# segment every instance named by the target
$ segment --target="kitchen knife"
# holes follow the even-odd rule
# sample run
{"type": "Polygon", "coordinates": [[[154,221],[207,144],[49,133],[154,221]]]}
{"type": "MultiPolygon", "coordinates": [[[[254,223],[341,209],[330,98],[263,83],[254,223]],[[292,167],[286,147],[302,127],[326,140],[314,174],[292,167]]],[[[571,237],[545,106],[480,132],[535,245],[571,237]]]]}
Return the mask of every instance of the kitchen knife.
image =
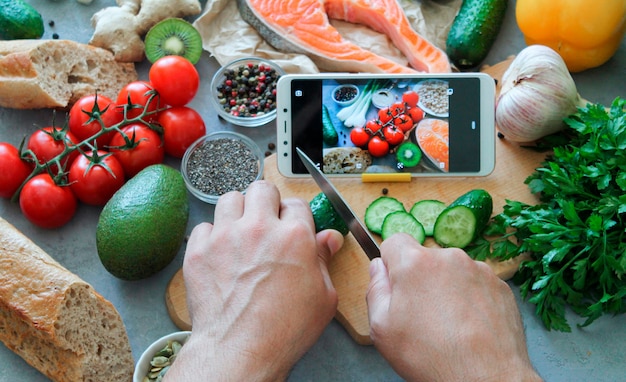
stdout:
{"type": "Polygon", "coordinates": [[[376,257],[380,257],[380,250],[378,244],[361,222],[329,180],[313,162],[299,147],[295,149],[306,168],[339,215],[344,221],[355,238],[369,258],[372,259],[376,257]]]}

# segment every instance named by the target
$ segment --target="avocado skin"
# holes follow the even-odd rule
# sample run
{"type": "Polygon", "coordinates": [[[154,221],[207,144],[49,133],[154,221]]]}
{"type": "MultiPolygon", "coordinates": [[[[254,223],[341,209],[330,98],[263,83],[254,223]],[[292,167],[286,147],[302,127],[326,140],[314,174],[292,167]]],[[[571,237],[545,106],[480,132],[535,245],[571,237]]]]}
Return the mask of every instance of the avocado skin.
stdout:
{"type": "Polygon", "coordinates": [[[446,52],[453,64],[460,69],[470,69],[479,65],[486,57],[497,37],[504,19],[507,7],[507,0],[464,0],[459,11],[454,20],[446,40],[446,52]]]}
{"type": "Polygon", "coordinates": [[[0,0],[0,39],[4,40],[25,39],[37,39],[42,37],[44,32],[44,26],[41,14],[32,6],[22,0],[0,0]]]}
{"type": "Polygon", "coordinates": [[[165,268],[176,256],[184,241],[189,213],[189,202],[186,188],[180,172],[166,165],[160,164],[147,167],[132,178],[116,192],[102,210],[97,227],[96,240],[98,254],[103,265],[114,276],[126,280],[137,280],[146,278],[165,268]]]}

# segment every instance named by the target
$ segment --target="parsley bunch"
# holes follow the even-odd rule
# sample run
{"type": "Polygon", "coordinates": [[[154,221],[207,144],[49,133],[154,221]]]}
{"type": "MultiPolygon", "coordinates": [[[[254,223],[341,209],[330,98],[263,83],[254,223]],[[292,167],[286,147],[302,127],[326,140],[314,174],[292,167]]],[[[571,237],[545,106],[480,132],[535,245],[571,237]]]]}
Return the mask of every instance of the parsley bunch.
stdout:
{"type": "Polygon", "coordinates": [[[571,328],[565,317],[566,305],[586,320],[581,326],[587,326],[604,314],[617,314],[626,312],[626,119],[625,111],[626,101],[617,97],[608,111],[601,105],[588,105],[566,119],[568,143],[554,147],[553,152],[526,180],[531,192],[539,194],[540,204],[532,206],[519,202],[507,200],[502,213],[495,216],[485,232],[485,238],[478,239],[468,251],[475,258],[491,257],[503,260],[527,253],[531,259],[522,263],[514,280],[519,283],[522,297],[536,305],[536,312],[548,329],[570,332],[571,328]]]}

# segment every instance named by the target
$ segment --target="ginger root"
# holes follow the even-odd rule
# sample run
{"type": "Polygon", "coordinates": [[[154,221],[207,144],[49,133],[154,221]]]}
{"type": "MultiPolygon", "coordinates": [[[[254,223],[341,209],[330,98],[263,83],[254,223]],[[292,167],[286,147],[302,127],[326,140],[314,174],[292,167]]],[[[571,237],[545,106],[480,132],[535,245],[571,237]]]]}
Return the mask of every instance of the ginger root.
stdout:
{"type": "Polygon", "coordinates": [[[199,0],[117,0],[117,7],[106,7],[93,15],[91,23],[95,30],[89,44],[112,51],[117,61],[126,62],[138,62],[143,60],[145,56],[143,38],[150,28],[161,20],[172,17],[186,17],[201,13],[201,5],[199,0]]]}

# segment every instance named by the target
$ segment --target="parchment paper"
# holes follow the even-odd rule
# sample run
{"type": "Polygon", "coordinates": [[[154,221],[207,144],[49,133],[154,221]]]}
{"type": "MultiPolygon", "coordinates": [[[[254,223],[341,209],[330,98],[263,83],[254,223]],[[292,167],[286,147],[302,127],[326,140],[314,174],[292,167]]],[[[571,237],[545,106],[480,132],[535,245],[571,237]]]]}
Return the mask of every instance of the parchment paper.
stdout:
{"type": "MultiPolygon", "coordinates": [[[[273,60],[288,73],[316,73],[320,71],[314,63],[306,55],[281,53],[263,40],[256,30],[241,19],[235,0],[208,0],[204,10],[194,23],[203,38],[203,47],[222,65],[239,58],[255,56],[273,60]]],[[[399,0],[413,28],[421,35],[444,51],[446,38],[451,25],[462,3],[462,0],[399,0]]],[[[374,31],[368,27],[331,19],[331,24],[341,33],[343,37],[368,50],[404,65],[408,65],[406,58],[385,35],[374,31]]]]}

